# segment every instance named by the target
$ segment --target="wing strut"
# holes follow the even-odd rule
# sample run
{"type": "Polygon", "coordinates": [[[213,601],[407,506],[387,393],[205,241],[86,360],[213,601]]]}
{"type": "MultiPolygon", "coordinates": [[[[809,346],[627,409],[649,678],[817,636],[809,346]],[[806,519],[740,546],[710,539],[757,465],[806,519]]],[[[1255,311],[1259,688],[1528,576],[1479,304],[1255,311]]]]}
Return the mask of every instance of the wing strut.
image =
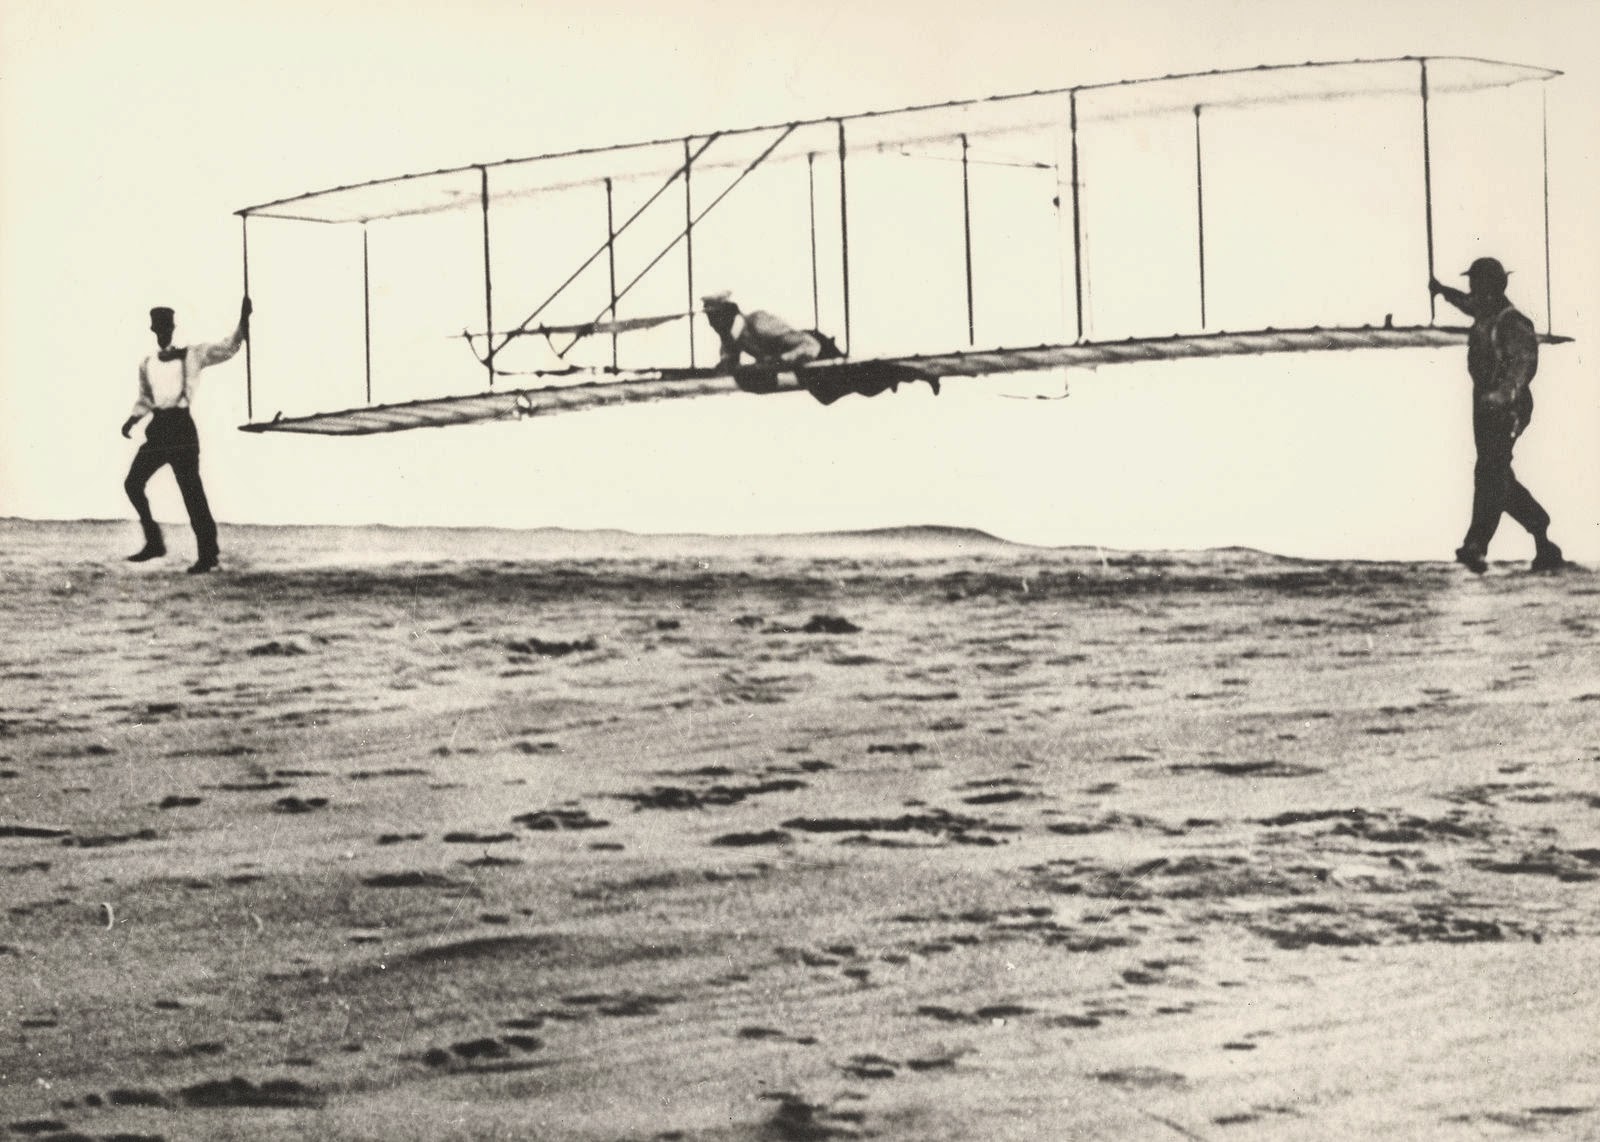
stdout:
{"type": "MultiPolygon", "coordinates": [[[[1420,87],[1422,118],[1422,143],[1425,205],[1425,224],[1429,281],[1435,280],[1435,262],[1429,122],[1429,97],[1427,59],[1423,57],[1420,61],[1420,87]]],[[[1436,298],[1430,287],[1429,295],[1430,313],[1430,325],[1436,320],[1436,298]]]]}

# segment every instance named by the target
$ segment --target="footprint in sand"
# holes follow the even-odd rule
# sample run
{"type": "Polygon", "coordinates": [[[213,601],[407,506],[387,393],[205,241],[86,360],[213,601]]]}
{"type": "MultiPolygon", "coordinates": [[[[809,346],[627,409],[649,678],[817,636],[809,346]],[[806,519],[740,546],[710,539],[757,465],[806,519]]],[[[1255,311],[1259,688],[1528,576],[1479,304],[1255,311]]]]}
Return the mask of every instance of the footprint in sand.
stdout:
{"type": "Polygon", "coordinates": [[[793,838],[789,833],[782,830],[775,829],[755,832],[744,832],[725,834],[711,839],[710,844],[721,847],[743,847],[781,845],[789,845],[794,843],[793,838]]]}
{"type": "MultiPolygon", "coordinates": [[[[544,1045],[543,1040],[533,1035],[517,1033],[506,1035],[482,1037],[453,1043],[448,1049],[437,1047],[427,1049],[421,1056],[421,1061],[430,1067],[443,1068],[458,1066],[470,1068],[484,1064],[503,1064],[519,1053],[530,1053],[541,1049],[544,1045]]],[[[506,1069],[503,1065],[493,1069],[506,1069]]]]}
{"type": "Polygon", "coordinates": [[[69,837],[61,842],[69,847],[86,848],[99,848],[115,846],[133,842],[160,839],[160,834],[154,830],[146,828],[132,833],[120,834],[106,834],[69,837]]]}
{"type": "Polygon", "coordinates": [[[385,846],[422,840],[426,837],[424,833],[406,833],[402,834],[388,833],[376,837],[375,844],[385,846]]]}
{"type": "Polygon", "coordinates": [[[520,866],[525,862],[520,858],[499,856],[485,852],[481,856],[465,860],[461,862],[465,867],[474,868],[500,868],[520,866]]]}
{"type": "Polygon", "coordinates": [[[1530,1108],[1524,1111],[1505,1111],[1455,1115],[1443,1120],[1447,1122],[1468,1124],[1489,1123],[1527,1133],[1543,1133],[1562,1119],[1590,1113],[1594,1108],[1571,1106],[1547,1106],[1530,1108]]]}
{"type": "Polygon", "coordinates": [[[595,829],[609,827],[610,822],[592,817],[585,809],[554,808],[534,811],[513,817],[512,821],[529,829],[539,831],[558,831],[595,829]]]}
{"type": "Polygon", "coordinates": [[[854,1078],[866,1080],[882,1080],[895,1078],[898,1073],[898,1063],[877,1054],[861,1054],[853,1056],[837,1068],[842,1072],[854,1078]]]}
{"type": "Polygon", "coordinates": [[[743,785],[714,784],[702,789],[673,786],[656,786],[645,792],[625,793],[616,795],[619,799],[633,802],[637,809],[684,810],[704,808],[708,806],[728,806],[737,804],[751,797],[774,793],[790,792],[806,788],[808,784],[797,779],[774,779],[743,785]]]}
{"type": "Polygon", "coordinates": [[[320,1105],[321,1097],[311,1088],[293,1079],[266,1080],[258,1084],[239,1076],[227,1079],[202,1082],[180,1090],[177,1096],[190,1107],[308,1108],[320,1105]]]}
{"type": "Polygon", "coordinates": [[[924,1005],[917,1008],[918,1015],[949,1023],[1003,1025],[1014,1019],[1035,1013],[1036,1009],[1020,1004],[992,1004],[967,1012],[939,1005],[924,1005]]]}
{"type": "Polygon", "coordinates": [[[559,744],[554,741],[544,740],[536,742],[522,740],[515,743],[513,747],[517,752],[527,755],[539,755],[559,752],[560,748],[559,744]]]}
{"type": "Polygon", "coordinates": [[[571,641],[555,640],[544,640],[534,637],[526,640],[514,640],[506,643],[506,648],[513,657],[513,661],[533,655],[548,657],[561,657],[574,653],[595,651],[597,647],[596,639],[590,637],[571,641]]]}
{"type": "Polygon", "coordinates": [[[296,657],[306,655],[310,652],[301,644],[292,640],[286,641],[273,640],[247,649],[246,654],[253,657],[296,657]]]}
{"type": "Polygon", "coordinates": [[[764,1125],[763,1136],[778,1142],[823,1142],[830,1139],[857,1138],[861,1136],[859,1128],[866,1120],[860,1112],[835,1110],[823,1104],[811,1102],[789,1092],[762,1093],[761,1098],[777,1101],[778,1106],[764,1125]]]}
{"type": "Polygon", "coordinates": [[[879,743],[869,744],[866,751],[869,755],[876,754],[889,754],[911,756],[923,752],[927,747],[921,742],[906,742],[904,743],[879,743]]]}
{"type": "Polygon", "coordinates": [[[767,634],[774,635],[801,633],[806,634],[824,634],[837,635],[858,633],[863,629],[843,616],[815,614],[806,623],[798,627],[782,626],[775,626],[768,629],[767,634]]]}
{"type": "Polygon", "coordinates": [[[992,844],[999,843],[997,839],[986,834],[1019,832],[1019,827],[999,824],[976,817],[954,814],[942,809],[932,809],[923,813],[909,813],[894,817],[828,818],[795,818],[782,822],[783,827],[808,833],[847,833],[861,835],[876,833],[904,833],[915,832],[948,839],[960,843],[992,844]]]}
{"type": "Polygon", "coordinates": [[[222,783],[207,787],[218,791],[233,792],[267,792],[290,788],[292,783],[283,780],[267,779],[261,779],[253,781],[222,783]]]}
{"type": "Polygon", "coordinates": [[[973,793],[961,799],[963,804],[972,805],[982,805],[1003,804],[1037,798],[1038,795],[1018,786],[1018,783],[1010,779],[1000,778],[966,783],[962,789],[979,789],[985,791],[973,793]]]}
{"type": "Polygon", "coordinates": [[[1224,776],[1243,777],[1301,777],[1319,774],[1325,771],[1318,767],[1272,760],[1241,762],[1215,762],[1173,765],[1168,768],[1175,773],[1187,773],[1199,771],[1210,772],[1224,776]]]}
{"type": "Polygon", "coordinates": [[[737,1037],[744,1040],[757,1041],[785,1042],[801,1045],[815,1045],[818,1041],[815,1036],[797,1036],[772,1028],[760,1026],[747,1026],[739,1029],[737,1037]]]}
{"type": "Polygon", "coordinates": [[[1181,1074],[1152,1066],[1133,1066],[1092,1073],[1091,1077],[1102,1083],[1136,1089],[1179,1089],[1188,1086],[1188,1080],[1181,1074]]]}
{"type": "Polygon", "coordinates": [[[166,1108],[172,1105],[171,1100],[159,1091],[143,1089],[116,1089],[106,1093],[105,1102],[112,1106],[166,1108]]]}
{"type": "Polygon", "coordinates": [[[658,1014],[662,1008],[677,1002],[677,997],[642,994],[620,994],[592,993],[565,997],[562,1002],[570,1008],[591,1009],[601,1015],[611,1017],[644,1017],[658,1014]]]}
{"type": "Polygon", "coordinates": [[[907,1059],[906,1066],[914,1072],[923,1073],[934,1070],[953,1069],[960,1057],[960,1053],[952,1053],[944,1055],[907,1059]]]}
{"type": "Polygon", "coordinates": [[[1101,1026],[1103,1020],[1096,1015],[1058,1014],[1049,1017],[1046,1021],[1049,1026],[1065,1027],[1077,1029],[1091,1029],[1101,1026]]]}
{"type": "Polygon", "coordinates": [[[470,889],[472,885],[451,878],[436,872],[411,870],[402,872],[378,874],[362,880],[364,886],[372,888],[434,888],[456,890],[470,889]]]}
{"type": "Polygon", "coordinates": [[[389,777],[420,776],[432,776],[432,771],[426,769],[410,767],[399,767],[380,770],[360,770],[349,773],[346,778],[353,781],[370,780],[389,777]]]}

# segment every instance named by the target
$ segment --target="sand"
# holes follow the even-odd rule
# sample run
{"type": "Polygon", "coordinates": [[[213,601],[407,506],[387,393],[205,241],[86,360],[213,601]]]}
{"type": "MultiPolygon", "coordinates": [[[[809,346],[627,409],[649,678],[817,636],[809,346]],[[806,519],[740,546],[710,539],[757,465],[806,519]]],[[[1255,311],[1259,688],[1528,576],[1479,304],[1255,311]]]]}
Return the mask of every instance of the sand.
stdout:
{"type": "Polygon", "coordinates": [[[742,541],[547,534],[224,529],[225,572],[186,578],[181,549],[159,565],[128,566],[131,525],[0,523],[0,893],[0,1137],[74,1139],[1274,1139],[1600,1137],[1600,582],[1588,569],[1542,576],[1502,563],[1480,580],[1451,565],[1300,562],[1244,551],[1149,555],[1028,549],[957,531],[742,541]]]}

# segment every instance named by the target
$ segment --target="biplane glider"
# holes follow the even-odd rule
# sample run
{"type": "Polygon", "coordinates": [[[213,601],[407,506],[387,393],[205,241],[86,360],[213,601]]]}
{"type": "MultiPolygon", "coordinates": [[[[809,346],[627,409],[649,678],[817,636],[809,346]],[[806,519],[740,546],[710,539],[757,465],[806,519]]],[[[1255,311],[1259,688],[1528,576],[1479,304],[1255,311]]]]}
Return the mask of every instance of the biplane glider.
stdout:
{"type": "Polygon", "coordinates": [[[283,256],[249,342],[246,431],[359,435],[722,394],[879,392],[911,379],[971,378],[1117,364],[1248,355],[1463,345],[1466,329],[1436,324],[1431,293],[1437,247],[1464,265],[1483,244],[1520,269],[1524,295],[1543,266],[1543,341],[1566,341],[1551,329],[1546,84],[1558,71],[1455,56],[1278,65],[1085,85],[466,165],[307,193],[241,209],[247,292],[253,237],[260,266],[285,226],[303,235],[283,256]],[[830,333],[843,355],[787,369],[715,367],[697,295],[733,283],[738,296],[830,333]],[[303,352],[306,326],[319,321],[339,352],[303,352]],[[277,412],[257,420],[257,371],[268,376],[277,412]],[[1495,199],[1474,213],[1468,201],[1488,180],[1495,199]],[[1472,155],[1494,129],[1495,165],[1472,155]],[[351,291],[330,303],[342,275],[351,291]]]}

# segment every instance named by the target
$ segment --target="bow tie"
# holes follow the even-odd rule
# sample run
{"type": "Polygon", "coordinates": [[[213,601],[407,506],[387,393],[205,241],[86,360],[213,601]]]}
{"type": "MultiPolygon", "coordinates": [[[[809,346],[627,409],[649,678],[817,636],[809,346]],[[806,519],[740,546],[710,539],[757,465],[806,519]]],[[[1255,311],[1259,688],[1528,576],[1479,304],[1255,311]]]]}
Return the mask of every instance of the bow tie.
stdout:
{"type": "Polygon", "coordinates": [[[186,349],[179,347],[171,347],[159,350],[157,359],[164,362],[183,359],[186,354],[186,349]]]}

